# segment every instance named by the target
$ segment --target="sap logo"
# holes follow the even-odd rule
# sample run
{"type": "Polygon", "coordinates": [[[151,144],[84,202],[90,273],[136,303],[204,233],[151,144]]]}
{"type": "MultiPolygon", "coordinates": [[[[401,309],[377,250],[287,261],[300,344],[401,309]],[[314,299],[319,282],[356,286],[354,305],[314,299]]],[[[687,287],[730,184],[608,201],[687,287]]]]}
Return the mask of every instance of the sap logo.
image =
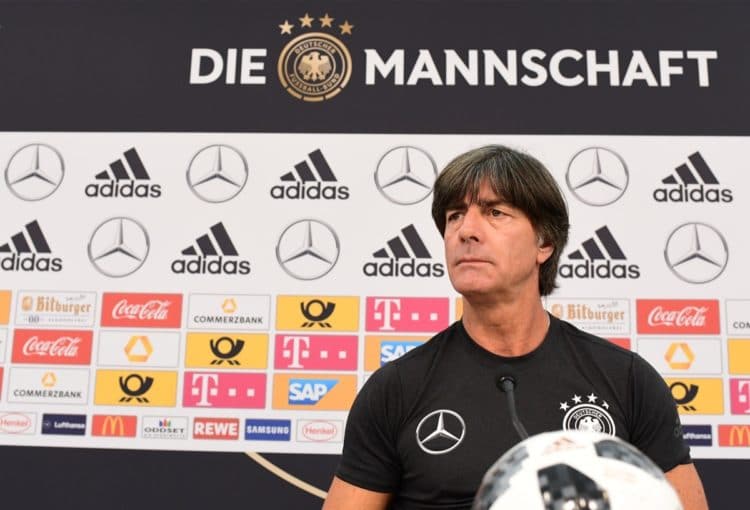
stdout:
{"type": "Polygon", "coordinates": [[[338,380],[328,379],[291,379],[289,385],[288,404],[293,405],[315,405],[337,384],[338,380]]]}
{"type": "Polygon", "coordinates": [[[381,367],[387,363],[400,357],[419,346],[422,345],[422,342],[392,341],[385,341],[381,343],[380,356],[380,361],[381,367]]]}

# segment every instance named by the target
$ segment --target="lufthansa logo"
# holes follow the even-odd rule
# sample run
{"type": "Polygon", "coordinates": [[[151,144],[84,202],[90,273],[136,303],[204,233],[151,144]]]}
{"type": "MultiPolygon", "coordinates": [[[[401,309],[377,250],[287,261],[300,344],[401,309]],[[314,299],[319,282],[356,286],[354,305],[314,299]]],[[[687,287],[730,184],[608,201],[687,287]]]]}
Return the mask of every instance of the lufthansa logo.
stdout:
{"type": "Polygon", "coordinates": [[[335,231],[326,223],[312,219],[302,219],[288,226],[280,236],[276,248],[276,257],[283,270],[292,277],[301,280],[312,280],[320,278],[330,272],[338,260],[340,249],[339,239],[335,231]]]}
{"type": "Polygon", "coordinates": [[[447,453],[453,450],[460,445],[464,438],[466,433],[466,427],[463,418],[457,413],[451,410],[441,409],[428,413],[418,424],[416,430],[416,439],[419,446],[423,451],[431,455],[439,455],[447,453]]]}
{"type": "Polygon", "coordinates": [[[438,174],[437,166],[431,156],[423,150],[413,146],[401,146],[390,150],[384,154],[378,162],[374,176],[376,186],[380,193],[390,201],[397,204],[404,205],[415,204],[425,199],[432,193],[434,182],[438,174]]]}
{"type": "Polygon", "coordinates": [[[282,51],[278,61],[278,73],[282,86],[293,96],[304,101],[317,102],[333,98],[346,86],[350,78],[352,65],[351,57],[347,48],[337,37],[321,32],[313,32],[298,36],[289,42],[282,51]]]}
{"type": "Polygon", "coordinates": [[[722,274],[728,262],[728,246],[722,234],[712,226],[698,222],[692,222],[683,224],[674,229],[667,240],[664,252],[664,257],[669,268],[677,277],[686,282],[700,284],[710,282],[722,274]]]}
{"type": "Polygon", "coordinates": [[[150,244],[148,233],[140,223],[130,218],[124,217],[115,217],[104,221],[96,227],[89,240],[87,251],[90,262],[101,274],[111,277],[124,277],[133,273],[139,269],[145,261],[149,252],[150,244]]]}
{"type": "Polygon", "coordinates": [[[225,202],[233,198],[243,190],[248,178],[248,165],[243,154],[231,146],[220,144],[206,146],[196,153],[190,161],[186,175],[188,185],[194,194],[204,201],[215,203],[225,202]]]}
{"type": "Polygon", "coordinates": [[[609,149],[601,147],[590,147],[580,151],[574,155],[569,164],[566,174],[566,184],[575,197],[586,204],[594,206],[605,206],[618,200],[624,193],[628,186],[629,176],[627,166],[621,156],[609,149]]]}
{"type": "Polygon", "coordinates": [[[44,199],[56,191],[64,178],[64,164],[61,154],[52,146],[45,144],[31,144],[20,148],[12,155],[5,170],[5,181],[10,191],[18,198],[28,201],[36,201],[44,199]]]}

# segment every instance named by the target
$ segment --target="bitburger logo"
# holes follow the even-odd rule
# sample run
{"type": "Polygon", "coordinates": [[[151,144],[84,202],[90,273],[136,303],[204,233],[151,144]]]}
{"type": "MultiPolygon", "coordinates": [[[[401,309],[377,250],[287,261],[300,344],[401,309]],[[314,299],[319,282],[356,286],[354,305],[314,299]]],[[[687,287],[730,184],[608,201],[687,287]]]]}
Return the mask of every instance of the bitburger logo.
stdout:
{"type": "Polygon", "coordinates": [[[206,233],[195,239],[195,246],[186,247],[181,253],[184,257],[176,259],[171,264],[172,271],[177,274],[203,274],[246,275],[250,273],[250,260],[239,259],[239,254],[222,221],[210,227],[210,233],[206,233]]]}
{"type": "Polygon", "coordinates": [[[347,47],[337,36],[352,35],[353,26],[347,19],[341,24],[334,25],[335,18],[331,17],[326,13],[323,17],[314,18],[307,13],[299,19],[299,25],[293,24],[286,20],[279,26],[281,35],[292,35],[296,28],[306,32],[295,37],[286,44],[281,53],[278,62],[278,73],[281,84],[291,95],[303,101],[318,102],[334,98],[347,84],[351,76],[352,68],[351,56],[347,47]],[[319,29],[328,31],[311,31],[319,29]]]}

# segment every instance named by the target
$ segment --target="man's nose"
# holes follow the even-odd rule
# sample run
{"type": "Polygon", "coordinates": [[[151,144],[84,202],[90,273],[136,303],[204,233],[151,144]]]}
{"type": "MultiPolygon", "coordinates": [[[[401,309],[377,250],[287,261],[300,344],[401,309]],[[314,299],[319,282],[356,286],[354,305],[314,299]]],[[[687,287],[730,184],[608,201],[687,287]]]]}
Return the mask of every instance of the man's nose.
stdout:
{"type": "Polygon", "coordinates": [[[468,208],[464,214],[459,231],[459,235],[462,241],[467,241],[471,240],[475,241],[479,241],[481,215],[481,211],[479,211],[477,207],[473,206],[468,208]]]}

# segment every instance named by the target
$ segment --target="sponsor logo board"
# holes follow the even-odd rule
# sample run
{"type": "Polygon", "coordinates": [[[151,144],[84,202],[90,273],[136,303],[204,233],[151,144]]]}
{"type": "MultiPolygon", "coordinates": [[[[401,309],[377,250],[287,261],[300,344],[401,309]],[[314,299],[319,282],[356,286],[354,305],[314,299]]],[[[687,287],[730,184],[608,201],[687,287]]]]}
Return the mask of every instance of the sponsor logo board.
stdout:
{"type": "Polygon", "coordinates": [[[741,415],[750,415],[750,379],[745,379],[731,378],[729,381],[730,391],[731,413],[741,415]]]}
{"type": "Polygon", "coordinates": [[[355,332],[359,329],[359,298],[346,296],[279,296],[277,298],[277,306],[276,329],[281,330],[324,330],[328,332],[336,331],[355,332]]]}
{"type": "Polygon", "coordinates": [[[166,439],[170,440],[177,439],[188,439],[188,424],[189,420],[187,417],[165,416],[144,416],[142,422],[141,437],[145,439],[166,439]]]}
{"type": "Polygon", "coordinates": [[[4,329],[0,329],[0,363],[5,363],[5,354],[7,342],[8,335],[8,331],[4,329]]]}
{"type": "Polygon", "coordinates": [[[363,275],[370,277],[442,277],[445,273],[445,267],[443,263],[435,262],[423,240],[413,223],[402,228],[400,234],[387,240],[384,247],[378,248],[371,256],[371,260],[363,264],[363,275]]]}
{"type": "Polygon", "coordinates": [[[273,381],[273,409],[311,410],[334,410],[345,411],[350,408],[357,391],[357,375],[325,374],[275,374],[273,381]]]}
{"type": "Polygon", "coordinates": [[[742,447],[746,447],[750,446],[750,424],[718,424],[719,446],[728,446],[733,447],[737,446],[742,447]]]}
{"type": "Polygon", "coordinates": [[[54,364],[75,365],[88,365],[91,361],[93,338],[93,332],[89,330],[53,330],[31,329],[15,329],[14,336],[12,359],[14,363],[54,364]]]}
{"type": "Polygon", "coordinates": [[[688,445],[693,446],[712,446],[713,442],[713,434],[711,425],[682,425],[683,434],[683,438],[688,445]]]}
{"type": "Polygon", "coordinates": [[[702,374],[712,374],[721,375],[723,371],[722,364],[721,338],[698,339],[639,338],[637,342],[637,352],[643,357],[659,372],[663,374],[681,373],[702,374]]]}
{"type": "Polygon", "coordinates": [[[66,435],[85,435],[87,415],[61,414],[48,414],[44,413],[42,419],[41,434],[66,435]]]}
{"type": "Polygon", "coordinates": [[[8,401],[16,403],[51,404],[84,404],[88,403],[89,369],[18,368],[14,367],[9,370],[8,391],[8,401]]]}
{"type": "Polygon", "coordinates": [[[42,327],[92,327],[95,320],[97,294],[94,292],[67,292],[45,291],[19,291],[17,299],[15,326],[42,327]]]}
{"type": "Polygon", "coordinates": [[[245,419],[245,440],[274,441],[290,441],[291,437],[291,421],[284,419],[245,419]]]}
{"type": "Polygon", "coordinates": [[[415,332],[437,332],[449,326],[449,298],[408,297],[366,297],[366,330],[372,332],[402,332],[406,333],[415,332]]]}
{"type": "Polygon", "coordinates": [[[11,295],[11,291],[5,290],[0,290],[0,325],[7,325],[9,321],[10,311],[11,295]]]}
{"type": "Polygon", "coordinates": [[[91,435],[105,437],[135,437],[137,433],[137,417],[129,415],[100,415],[94,414],[92,420],[91,435]]]}
{"type": "Polygon", "coordinates": [[[163,371],[155,371],[97,370],[94,403],[96,405],[147,406],[174,407],[176,403],[177,383],[177,372],[163,371]]]}
{"type": "Polygon", "coordinates": [[[98,354],[98,365],[103,366],[158,367],[172,368],[177,366],[179,359],[180,337],[179,332],[163,331],[150,331],[146,332],[103,330],[99,333],[98,354]]]}
{"type": "Polygon", "coordinates": [[[394,360],[426,342],[431,337],[425,336],[371,336],[365,336],[365,370],[371,372],[376,370],[390,361],[394,360]]]}
{"type": "Polygon", "coordinates": [[[217,418],[197,417],[193,419],[193,439],[200,439],[235,440],[239,438],[239,419],[235,418],[217,418]]]}
{"type": "Polygon", "coordinates": [[[729,365],[729,373],[739,375],[750,375],[750,339],[735,339],[727,338],[729,365]]]}
{"type": "Polygon", "coordinates": [[[278,334],[275,338],[275,352],[274,365],[275,369],[306,370],[356,370],[358,365],[358,335],[316,335],[294,334],[278,334]]]}
{"type": "Polygon", "coordinates": [[[343,442],[344,422],[340,420],[298,420],[296,426],[296,440],[299,442],[309,442],[320,443],[325,442],[338,443],[343,442]]]}
{"type": "Polygon", "coordinates": [[[723,380],[719,378],[695,378],[687,379],[665,378],[665,382],[669,387],[673,398],[680,414],[693,415],[712,415],[724,413],[723,380]]]}
{"type": "Polygon", "coordinates": [[[546,298],[545,303],[547,310],[556,317],[569,322],[581,329],[595,335],[604,336],[626,336],[630,334],[631,313],[630,308],[630,300],[613,298],[593,299],[546,298]]]}
{"type": "Polygon", "coordinates": [[[180,328],[182,320],[182,294],[115,293],[104,293],[103,297],[101,327],[150,328],[180,328]]]}
{"type": "Polygon", "coordinates": [[[36,413],[6,412],[0,412],[0,434],[13,434],[30,435],[35,433],[36,429],[36,413]]]}
{"type": "Polygon", "coordinates": [[[183,396],[183,407],[243,408],[250,409],[261,409],[265,407],[267,374],[251,373],[219,372],[188,372],[184,373],[183,396]]]}
{"type": "Polygon", "coordinates": [[[718,300],[679,300],[637,299],[636,303],[637,313],[637,332],[644,334],[669,334],[682,335],[686,334],[705,335],[711,335],[720,334],[719,309],[718,300]]]}
{"type": "Polygon", "coordinates": [[[746,336],[750,336],[750,300],[726,300],[726,320],[727,334],[731,335],[746,336]]]}
{"type": "Polygon", "coordinates": [[[187,336],[187,340],[185,366],[190,367],[214,368],[257,369],[266,369],[268,361],[268,334],[262,334],[218,332],[214,333],[201,333],[189,332],[187,336]]]}
{"type": "Polygon", "coordinates": [[[188,328],[195,329],[230,330],[269,330],[270,318],[270,296],[262,295],[234,295],[212,294],[191,294],[188,299],[188,328]]]}

